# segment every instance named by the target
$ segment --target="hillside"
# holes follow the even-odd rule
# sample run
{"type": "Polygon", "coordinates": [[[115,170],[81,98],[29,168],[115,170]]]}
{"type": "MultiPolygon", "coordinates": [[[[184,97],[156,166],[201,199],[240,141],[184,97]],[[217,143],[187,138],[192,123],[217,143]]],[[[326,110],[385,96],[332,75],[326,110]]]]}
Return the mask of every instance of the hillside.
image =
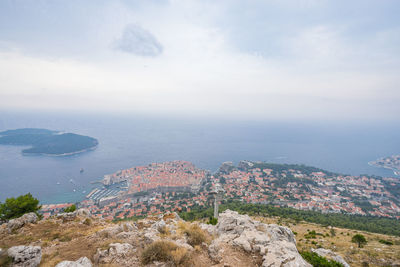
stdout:
{"type": "Polygon", "coordinates": [[[82,209],[72,213],[62,213],[45,220],[38,220],[35,214],[27,214],[20,218],[0,226],[0,266],[9,266],[13,260],[7,253],[15,256],[14,261],[19,257],[31,262],[33,267],[40,260],[40,266],[55,266],[63,261],[79,261],[82,265],[69,265],[64,262],[58,266],[137,266],[283,266],[311,266],[303,260],[298,251],[306,251],[320,247],[331,250],[336,256],[345,260],[352,266],[366,266],[364,262],[368,262],[373,266],[398,266],[400,255],[394,253],[400,250],[400,238],[377,234],[364,233],[369,243],[363,248],[359,248],[350,241],[352,235],[358,231],[334,228],[335,236],[329,228],[314,224],[284,220],[277,218],[251,217],[228,211],[221,213],[217,226],[205,224],[205,221],[185,222],[175,213],[167,213],[156,216],[151,216],[137,221],[113,222],[92,218],[87,210],[82,209]],[[381,244],[379,240],[391,241],[393,245],[381,244]],[[17,258],[15,254],[16,248],[20,250],[17,258]],[[312,232],[316,233],[314,238],[312,232]]]}

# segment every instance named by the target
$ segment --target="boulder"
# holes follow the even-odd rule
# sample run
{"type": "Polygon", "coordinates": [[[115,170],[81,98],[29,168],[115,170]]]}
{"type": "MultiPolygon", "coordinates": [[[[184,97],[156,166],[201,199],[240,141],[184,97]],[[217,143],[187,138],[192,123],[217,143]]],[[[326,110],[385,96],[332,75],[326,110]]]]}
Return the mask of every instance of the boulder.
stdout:
{"type": "Polygon", "coordinates": [[[247,215],[241,215],[233,211],[227,210],[220,214],[219,221],[217,225],[218,234],[219,234],[218,240],[237,246],[249,253],[257,253],[263,256],[263,266],[267,267],[279,266],[286,267],[312,266],[306,262],[297,251],[295,238],[293,233],[289,228],[272,224],[268,225],[253,220],[247,215]]]}
{"type": "Polygon", "coordinates": [[[277,241],[287,241],[296,244],[296,242],[295,237],[293,233],[289,228],[281,226],[274,224],[270,224],[266,226],[266,231],[270,237],[272,242],[277,241]]]}
{"type": "Polygon", "coordinates": [[[14,230],[16,230],[22,227],[26,224],[31,223],[35,223],[38,221],[38,217],[35,213],[31,212],[23,215],[20,217],[15,219],[11,219],[7,224],[7,228],[10,233],[14,230]]]}
{"type": "Polygon", "coordinates": [[[122,234],[119,233],[125,232],[129,233],[137,230],[137,227],[131,223],[127,223],[124,223],[106,228],[96,233],[102,237],[112,238],[116,237],[120,234],[120,237],[121,236],[126,236],[124,237],[132,236],[129,234],[122,234]]]}
{"type": "Polygon", "coordinates": [[[267,253],[263,257],[263,262],[262,267],[273,267],[277,266],[288,267],[298,267],[302,266],[307,267],[311,267],[312,265],[306,262],[301,256],[298,252],[295,243],[290,242],[286,241],[276,241],[271,243],[266,247],[267,253]]]}
{"type": "Polygon", "coordinates": [[[74,221],[77,216],[76,211],[72,212],[66,212],[57,214],[56,217],[57,219],[61,219],[63,222],[74,221]]]}
{"type": "Polygon", "coordinates": [[[113,243],[109,245],[109,255],[119,255],[117,256],[125,255],[132,251],[133,250],[133,246],[127,243],[113,243]]]}
{"type": "Polygon", "coordinates": [[[243,249],[247,252],[251,252],[252,251],[252,247],[250,243],[245,236],[242,235],[237,238],[233,240],[233,244],[237,246],[242,248],[243,249]]]}
{"type": "Polygon", "coordinates": [[[86,257],[82,257],[75,261],[63,261],[57,264],[55,267],[92,267],[92,264],[90,260],[86,257]]]}
{"type": "Polygon", "coordinates": [[[104,250],[98,249],[96,254],[94,256],[95,264],[101,264],[114,263],[118,262],[123,263],[126,259],[128,263],[132,260],[136,260],[132,257],[127,257],[127,255],[132,253],[136,251],[133,247],[133,246],[127,243],[114,243],[110,244],[108,249],[104,250]]]}
{"type": "Polygon", "coordinates": [[[326,257],[326,258],[331,259],[340,263],[345,267],[350,267],[350,265],[339,255],[332,251],[328,249],[321,248],[315,249],[312,248],[311,251],[318,254],[319,256],[326,257]]]}
{"type": "Polygon", "coordinates": [[[15,246],[8,249],[8,256],[12,258],[13,260],[13,266],[20,267],[34,267],[39,266],[41,260],[42,254],[41,247],[37,246],[15,246]]]}
{"type": "Polygon", "coordinates": [[[79,209],[76,212],[75,210],[76,216],[80,217],[85,218],[91,217],[91,213],[88,209],[83,208],[79,209]]]}

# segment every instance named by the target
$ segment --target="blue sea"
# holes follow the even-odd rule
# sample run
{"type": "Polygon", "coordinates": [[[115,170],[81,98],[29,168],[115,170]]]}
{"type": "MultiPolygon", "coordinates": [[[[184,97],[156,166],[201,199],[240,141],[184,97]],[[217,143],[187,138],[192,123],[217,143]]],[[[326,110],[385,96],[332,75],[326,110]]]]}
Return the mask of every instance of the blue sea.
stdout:
{"type": "Polygon", "coordinates": [[[264,121],[209,118],[168,117],[137,115],[85,114],[77,113],[49,113],[0,111],[0,131],[19,128],[32,127],[66,131],[94,137],[100,141],[96,150],[77,155],[61,157],[37,156],[25,156],[21,154],[22,147],[0,145],[0,202],[8,197],[21,195],[30,192],[43,203],[59,203],[80,201],[95,185],[90,182],[101,180],[104,174],[109,174],[121,169],[157,162],[176,160],[185,160],[193,162],[196,166],[215,172],[223,161],[253,160],[280,163],[300,163],[318,167],[332,171],[348,174],[371,174],[383,176],[394,176],[393,172],[367,165],[368,161],[381,157],[400,153],[399,124],[378,122],[371,123],[363,122],[285,121],[264,121]],[[82,167],[84,172],[80,173],[82,167]]]}

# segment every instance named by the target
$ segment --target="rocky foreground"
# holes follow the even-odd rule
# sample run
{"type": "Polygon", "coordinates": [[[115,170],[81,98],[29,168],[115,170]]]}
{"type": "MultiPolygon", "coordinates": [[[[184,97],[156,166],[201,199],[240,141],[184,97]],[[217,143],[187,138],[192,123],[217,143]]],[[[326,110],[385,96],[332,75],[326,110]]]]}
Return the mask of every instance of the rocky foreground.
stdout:
{"type": "Polygon", "coordinates": [[[220,214],[219,222],[216,226],[200,223],[189,223],[184,221],[175,213],[168,213],[155,217],[151,217],[135,222],[125,222],[116,224],[99,220],[92,220],[88,211],[82,209],[72,213],[64,213],[50,219],[38,221],[37,215],[31,213],[2,225],[0,231],[1,247],[0,256],[4,265],[17,266],[47,266],[68,267],[111,266],[259,266],[281,266],[285,267],[310,266],[297,251],[295,237],[289,228],[272,224],[266,224],[256,221],[245,215],[241,215],[236,212],[228,210],[220,214]]]}

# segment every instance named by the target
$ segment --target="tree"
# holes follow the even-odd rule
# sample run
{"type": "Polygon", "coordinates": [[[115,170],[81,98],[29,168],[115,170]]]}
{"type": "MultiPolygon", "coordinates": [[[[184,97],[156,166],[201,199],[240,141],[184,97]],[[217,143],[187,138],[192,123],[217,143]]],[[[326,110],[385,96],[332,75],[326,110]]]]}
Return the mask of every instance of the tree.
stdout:
{"type": "Polygon", "coordinates": [[[362,235],[361,234],[357,234],[352,237],[352,241],[353,243],[357,243],[359,248],[363,247],[363,245],[367,243],[367,242],[366,238],[362,235]]]}
{"type": "Polygon", "coordinates": [[[39,205],[39,200],[35,198],[29,193],[28,194],[19,196],[20,197],[14,198],[7,198],[5,202],[4,203],[0,203],[0,220],[6,221],[15,218],[19,217],[26,213],[32,212],[36,212],[42,207],[40,206],[39,205]]]}

